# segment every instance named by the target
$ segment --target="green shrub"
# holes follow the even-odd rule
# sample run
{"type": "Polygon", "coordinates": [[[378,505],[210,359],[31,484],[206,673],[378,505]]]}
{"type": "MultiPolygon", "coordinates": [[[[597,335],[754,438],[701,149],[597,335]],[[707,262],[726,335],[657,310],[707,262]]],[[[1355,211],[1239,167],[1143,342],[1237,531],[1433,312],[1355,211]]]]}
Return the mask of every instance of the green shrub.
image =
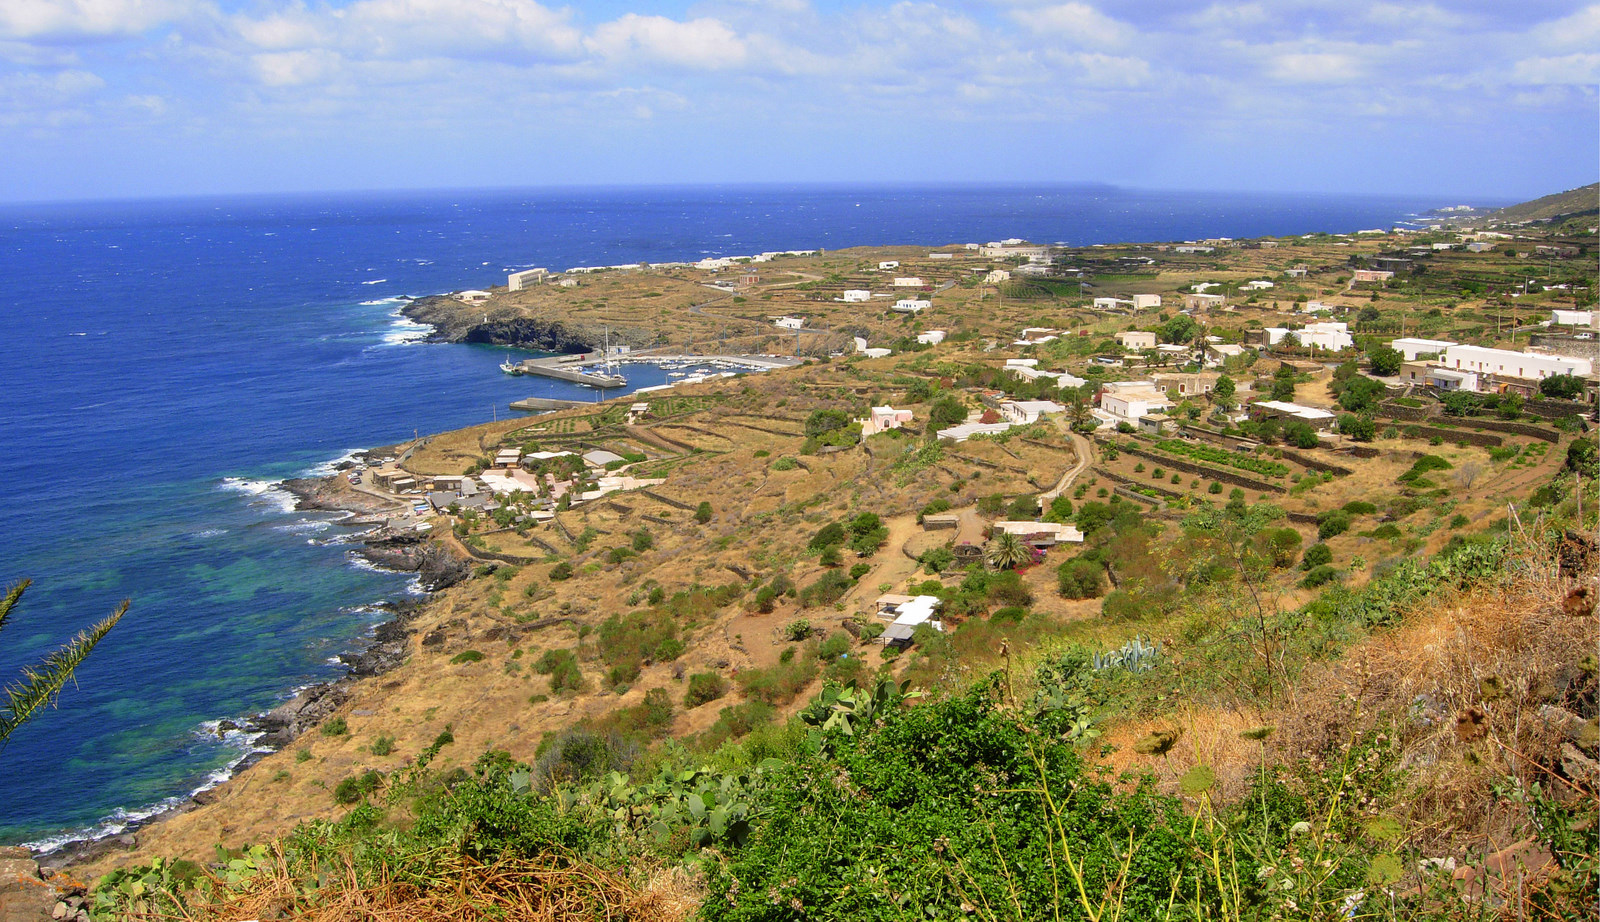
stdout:
{"type": "Polygon", "coordinates": [[[1374,514],[1378,511],[1376,505],[1366,501],[1356,500],[1347,503],[1342,507],[1344,511],[1353,515],[1369,515],[1374,514]]]}
{"type": "Polygon", "coordinates": [[[1466,515],[1461,513],[1456,513],[1449,521],[1448,526],[1452,529],[1459,529],[1465,527],[1470,523],[1470,519],[1466,515]]]}
{"type": "Polygon", "coordinates": [[[685,698],[685,706],[691,708],[722,698],[727,693],[728,685],[725,679],[717,673],[708,672],[692,674],[689,678],[685,698]]]}
{"type": "Polygon", "coordinates": [[[314,757],[308,748],[301,748],[295,752],[295,761],[298,763],[302,763],[310,760],[314,757]]]}
{"type": "Polygon", "coordinates": [[[376,756],[386,756],[391,754],[394,750],[395,740],[393,736],[384,734],[380,734],[371,744],[369,748],[371,753],[376,756]]]}
{"type": "Polygon", "coordinates": [[[797,642],[803,641],[810,637],[812,630],[812,626],[809,620],[803,619],[796,619],[785,626],[783,633],[784,638],[790,641],[797,642]]]}
{"type": "Polygon", "coordinates": [[[852,640],[848,634],[836,631],[828,636],[821,644],[818,649],[818,658],[824,660],[834,660],[849,652],[852,646],[852,640]]]}
{"type": "Polygon", "coordinates": [[[585,684],[575,653],[569,649],[547,650],[534,665],[535,672],[549,676],[551,693],[559,693],[565,691],[581,691],[585,684]]]}
{"type": "Polygon", "coordinates": [[[334,799],[336,803],[345,805],[357,803],[381,786],[384,776],[378,771],[370,769],[360,775],[346,777],[337,784],[334,790],[334,799]]]}
{"type": "Polygon", "coordinates": [[[831,605],[841,599],[855,584],[848,575],[837,570],[829,570],[820,576],[817,580],[800,592],[801,603],[808,607],[817,607],[831,605]]]}
{"type": "Polygon", "coordinates": [[[702,525],[706,524],[711,520],[713,513],[711,504],[707,501],[701,501],[696,508],[693,517],[695,522],[702,525]]]}
{"type": "Polygon", "coordinates": [[[1343,534],[1349,530],[1352,522],[1350,515],[1344,511],[1340,510],[1324,514],[1318,517],[1318,540],[1325,540],[1331,537],[1343,534]]]}
{"type": "Polygon", "coordinates": [[[808,548],[815,551],[843,544],[847,538],[843,525],[837,522],[831,522],[818,531],[808,542],[808,548]]]}
{"type": "Polygon", "coordinates": [[[858,581],[872,571],[872,565],[862,562],[853,565],[850,569],[849,574],[851,580],[858,581]]]}
{"type": "Polygon", "coordinates": [[[810,655],[792,656],[789,660],[764,669],[750,669],[740,673],[736,680],[746,698],[764,702],[771,705],[783,705],[792,700],[815,679],[818,667],[814,647],[810,655]]]}
{"type": "Polygon", "coordinates": [[[711,744],[746,736],[756,729],[772,722],[777,712],[774,706],[762,700],[754,700],[723,708],[720,712],[717,720],[705,735],[705,742],[711,744]]]}
{"type": "Polygon", "coordinates": [[[330,737],[336,737],[348,735],[349,731],[346,719],[342,716],[336,716],[322,723],[320,730],[322,735],[330,737]]]}
{"type": "Polygon", "coordinates": [[[1318,542],[1307,548],[1302,558],[1301,569],[1309,571],[1315,567],[1331,563],[1333,556],[1330,548],[1326,544],[1318,542]]]}
{"type": "Polygon", "coordinates": [[[1308,571],[1301,584],[1305,588],[1316,588],[1339,579],[1340,570],[1332,566],[1324,564],[1314,567],[1308,571]]]}
{"type": "Polygon", "coordinates": [[[455,665],[478,662],[484,659],[484,654],[475,650],[465,650],[451,658],[450,664],[455,665]]]}
{"type": "Polygon", "coordinates": [[[573,569],[569,561],[564,560],[557,563],[548,574],[548,578],[552,581],[563,581],[571,578],[573,574],[573,569]]]}
{"type": "Polygon", "coordinates": [[[1080,558],[1075,558],[1062,563],[1057,571],[1059,593],[1063,598],[1074,599],[1098,598],[1104,591],[1106,580],[1103,566],[1098,563],[1080,558]]]}

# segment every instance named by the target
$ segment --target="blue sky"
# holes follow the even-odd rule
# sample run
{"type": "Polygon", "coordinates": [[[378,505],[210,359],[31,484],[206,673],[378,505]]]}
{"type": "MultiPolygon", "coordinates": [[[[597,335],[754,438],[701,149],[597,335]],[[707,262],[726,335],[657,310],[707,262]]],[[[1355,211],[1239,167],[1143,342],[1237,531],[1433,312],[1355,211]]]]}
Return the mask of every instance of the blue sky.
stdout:
{"type": "Polygon", "coordinates": [[[681,182],[1101,182],[1148,188],[1533,196],[1590,182],[1600,176],[1600,4],[1567,0],[1385,0],[1264,0],[1236,3],[1172,0],[1042,0],[599,2],[562,6],[527,0],[2,0],[0,25],[0,201],[250,192],[681,182]]]}

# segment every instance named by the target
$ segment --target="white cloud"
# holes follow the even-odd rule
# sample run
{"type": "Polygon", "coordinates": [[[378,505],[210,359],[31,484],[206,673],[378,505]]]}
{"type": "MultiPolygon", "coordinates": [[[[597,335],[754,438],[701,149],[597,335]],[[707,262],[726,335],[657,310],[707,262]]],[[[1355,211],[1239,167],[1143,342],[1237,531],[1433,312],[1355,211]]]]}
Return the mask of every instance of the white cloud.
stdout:
{"type": "Polygon", "coordinates": [[[1291,52],[1274,55],[1268,61],[1265,69],[1268,76],[1279,81],[1294,83],[1346,83],[1364,77],[1365,69],[1361,62],[1349,54],[1329,52],[1291,52]]]}
{"type": "Polygon", "coordinates": [[[259,80],[269,86],[294,86],[322,82],[340,70],[342,59],[336,53],[322,49],[262,53],[252,56],[251,60],[259,80]]]}
{"type": "Polygon", "coordinates": [[[618,19],[599,26],[585,42],[585,46],[594,53],[607,59],[646,63],[655,62],[697,70],[721,70],[738,68],[744,65],[749,55],[748,44],[729,27],[718,19],[702,18],[682,22],[659,16],[646,16],[630,13],[618,19]]]}
{"type": "Polygon", "coordinates": [[[1117,46],[1130,39],[1134,31],[1131,26],[1105,15],[1089,5],[1078,1],[1036,8],[1012,11],[1012,18],[1031,29],[1063,38],[1076,39],[1082,45],[1117,46]]]}
{"type": "Polygon", "coordinates": [[[52,39],[136,35],[162,23],[181,17],[196,8],[197,4],[188,0],[5,0],[0,5],[0,36],[22,39],[52,39]]]}
{"type": "Polygon", "coordinates": [[[1546,47],[1560,49],[1570,48],[1585,49],[1600,46],[1600,4],[1588,6],[1563,18],[1535,26],[1530,33],[1530,38],[1546,47]]]}
{"type": "Polygon", "coordinates": [[[1592,86],[1600,82],[1600,53],[1578,53],[1554,57],[1540,57],[1521,60],[1514,65],[1511,75],[1511,83],[1538,85],[1567,84],[1592,86]]]}

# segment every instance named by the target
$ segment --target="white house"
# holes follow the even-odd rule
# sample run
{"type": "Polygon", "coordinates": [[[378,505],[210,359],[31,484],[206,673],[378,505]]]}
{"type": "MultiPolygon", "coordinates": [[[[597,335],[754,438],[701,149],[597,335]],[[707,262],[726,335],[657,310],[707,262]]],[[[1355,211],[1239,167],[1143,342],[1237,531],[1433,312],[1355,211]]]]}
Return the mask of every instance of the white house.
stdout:
{"type": "Polygon", "coordinates": [[[1293,332],[1301,345],[1307,348],[1336,352],[1353,347],[1354,341],[1344,322],[1319,322],[1308,324],[1301,330],[1293,332]]]}
{"type": "Polygon", "coordinates": [[[1391,341],[1390,347],[1400,352],[1405,361],[1416,361],[1420,355],[1427,354],[1441,355],[1447,349],[1458,344],[1452,341],[1448,341],[1417,338],[1401,338],[1391,341]]]}
{"type": "Polygon", "coordinates": [[[1264,280],[1253,280],[1246,283],[1242,286],[1245,290],[1255,291],[1273,289],[1275,286],[1272,281],[1264,280]]]}
{"type": "Polygon", "coordinates": [[[984,277],[984,285],[997,285],[1011,278],[1011,273],[1006,270],[997,269],[991,271],[984,277]]]}
{"type": "Polygon", "coordinates": [[[843,301],[848,303],[857,302],[866,302],[870,300],[872,296],[870,290],[851,289],[843,291],[843,301]]]}
{"type": "Polygon", "coordinates": [[[1094,310],[1105,311],[1116,311],[1120,305],[1124,303],[1113,297],[1097,297],[1093,299],[1092,305],[1094,310]]]}
{"type": "Polygon", "coordinates": [[[919,277],[897,277],[893,279],[893,286],[900,288],[910,287],[919,288],[924,286],[924,281],[919,277]]]}
{"type": "Polygon", "coordinates": [[[945,331],[939,330],[932,330],[917,334],[917,342],[920,344],[935,345],[943,341],[946,337],[945,331]]]}
{"type": "Polygon", "coordinates": [[[1158,339],[1154,332],[1144,331],[1123,331],[1115,334],[1114,339],[1125,349],[1135,351],[1141,351],[1155,348],[1158,339]]]}
{"type": "Polygon", "coordinates": [[[897,269],[900,265],[899,261],[880,261],[878,264],[878,271],[887,271],[897,269]]]}
{"type": "Polygon", "coordinates": [[[803,318],[787,316],[777,318],[774,322],[775,326],[785,329],[794,330],[800,330],[804,328],[805,322],[803,318]]]}
{"type": "Polygon", "coordinates": [[[1592,362],[1588,359],[1540,353],[1520,352],[1467,345],[1454,345],[1447,348],[1441,357],[1441,364],[1447,369],[1477,372],[1481,375],[1493,374],[1523,378],[1536,379],[1565,374],[1584,376],[1592,373],[1592,362]]]}
{"type": "Polygon", "coordinates": [[[913,411],[906,409],[896,409],[891,406],[872,407],[868,416],[862,420],[862,431],[864,437],[899,428],[913,419],[913,411]]]}
{"type": "Polygon", "coordinates": [[[1103,387],[1100,397],[1100,409],[1111,415],[1116,421],[1134,423],[1141,417],[1168,409],[1176,405],[1154,383],[1146,381],[1108,383],[1103,387]]]}
{"type": "Polygon", "coordinates": [[[1219,365],[1224,363],[1230,359],[1237,358],[1244,354],[1244,346],[1229,344],[1208,344],[1205,349],[1205,359],[1208,364],[1219,365]]]}
{"type": "Polygon", "coordinates": [[[1313,300],[1307,302],[1302,309],[1302,313],[1316,314],[1329,313],[1333,310],[1333,306],[1327,303],[1317,300],[1313,300]]]}
{"type": "Polygon", "coordinates": [[[1584,311],[1552,309],[1551,324],[1560,326],[1593,327],[1594,311],[1584,311]]]}
{"type": "Polygon", "coordinates": [[[937,431],[937,438],[944,441],[957,442],[963,442],[976,435],[983,435],[996,434],[1009,430],[1013,425],[1009,420],[995,423],[968,422],[937,431]]]}
{"type": "Polygon", "coordinates": [[[948,252],[931,252],[927,254],[926,258],[932,260],[952,260],[956,254],[948,252]]]}
{"type": "Polygon", "coordinates": [[[581,284],[578,279],[570,277],[561,277],[557,283],[560,288],[573,288],[577,287],[581,284]]]}
{"type": "Polygon", "coordinates": [[[1301,266],[1296,267],[1285,270],[1284,275],[1289,278],[1305,278],[1308,273],[1308,268],[1301,266]]]}
{"type": "Polygon", "coordinates": [[[491,296],[488,291],[480,290],[464,290],[455,295],[456,299],[464,302],[473,304],[482,303],[488,300],[491,296]]]}
{"type": "Polygon", "coordinates": [[[1131,298],[1134,310],[1159,309],[1162,305],[1162,296],[1158,294],[1134,294],[1131,298]]]}
{"type": "Polygon", "coordinates": [[[1190,311],[1205,310],[1224,307],[1227,302],[1226,295],[1205,293],[1194,293],[1184,295],[1185,309],[1190,311]]]}
{"type": "Polygon", "coordinates": [[[1053,401],[1032,400],[1030,401],[1006,401],[1000,405],[999,411],[1004,418],[1018,425],[1027,425],[1036,422],[1042,414],[1065,412],[1066,407],[1053,401]]]}
{"type": "Polygon", "coordinates": [[[1013,535],[1036,547],[1047,547],[1062,543],[1081,543],[1084,539],[1083,534],[1074,525],[1029,521],[999,521],[993,525],[996,532],[1013,535]]]}
{"type": "Polygon", "coordinates": [[[508,274],[508,291],[515,291],[522,290],[533,285],[542,284],[546,281],[550,274],[548,268],[536,268],[508,274]]]}
{"type": "Polygon", "coordinates": [[[900,299],[896,303],[893,309],[898,312],[907,313],[919,313],[923,310],[931,308],[931,301],[923,299],[900,299]]]}
{"type": "Polygon", "coordinates": [[[1469,252],[1478,253],[1489,251],[1495,248],[1496,244],[1491,242],[1476,241],[1467,244],[1466,248],[1469,252]]]}
{"type": "Polygon", "coordinates": [[[1263,401],[1251,405],[1251,409],[1256,414],[1303,421],[1318,429],[1327,429],[1332,426],[1337,416],[1329,410],[1280,401],[1263,401]]]}

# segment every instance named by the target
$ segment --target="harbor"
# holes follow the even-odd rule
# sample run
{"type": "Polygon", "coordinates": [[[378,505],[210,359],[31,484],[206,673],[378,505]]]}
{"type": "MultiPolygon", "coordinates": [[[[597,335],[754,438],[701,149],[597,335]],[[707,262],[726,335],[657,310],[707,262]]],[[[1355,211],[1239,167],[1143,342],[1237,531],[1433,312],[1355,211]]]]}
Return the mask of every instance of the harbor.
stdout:
{"type": "MultiPolygon", "coordinates": [[[[648,364],[667,370],[670,378],[679,379],[668,384],[640,390],[652,390],[678,383],[695,383],[713,378],[790,367],[800,364],[805,360],[793,357],[770,355],[697,355],[644,352],[613,352],[609,354],[595,352],[528,359],[517,362],[508,360],[500,366],[507,374],[536,376],[569,382],[604,390],[626,387],[629,382],[619,368],[629,364],[648,364]]],[[[543,399],[529,397],[527,409],[553,409],[558,407],[537,406],[543,399]]]]}

